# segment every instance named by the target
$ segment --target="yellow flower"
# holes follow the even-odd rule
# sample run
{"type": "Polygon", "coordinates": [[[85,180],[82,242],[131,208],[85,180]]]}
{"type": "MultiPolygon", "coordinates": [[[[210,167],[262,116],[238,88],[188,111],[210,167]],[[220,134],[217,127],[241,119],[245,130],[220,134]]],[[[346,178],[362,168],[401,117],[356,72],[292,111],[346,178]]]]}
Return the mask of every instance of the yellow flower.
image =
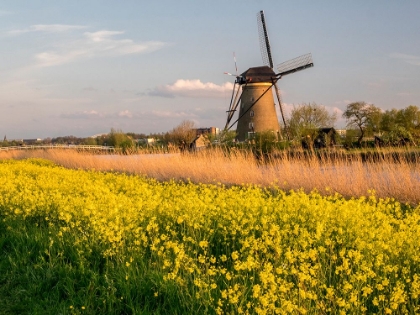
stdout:
{"type": "Polygon", "coordinates": [[[237,251],[234,251],[231,255],[231,256],[234,261],[238,259],[239,257],[239,255],[237,251]]]}

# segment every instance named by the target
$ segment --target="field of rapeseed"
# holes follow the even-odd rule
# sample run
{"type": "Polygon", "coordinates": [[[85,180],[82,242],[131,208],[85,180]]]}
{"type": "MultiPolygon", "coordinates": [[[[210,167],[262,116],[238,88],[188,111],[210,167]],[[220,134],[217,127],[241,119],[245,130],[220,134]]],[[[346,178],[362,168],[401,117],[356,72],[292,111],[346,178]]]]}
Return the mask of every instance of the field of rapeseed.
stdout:
{"type": "Polygon", "coordinates": [[[210,185],[174,182],[161,182],[132,175],[66,169],[43,160],[0,161],[0,289],[0,314],[328,314],[412,314],[420,312],[420,206],[412,207],[391,199],[384,200],[371,196],[347,200],[338,195],[324,197],[315,192],[309,194],[293,191],[287,193],[273,187],[265,189],[254,186],[236,186],[210,185]]]}

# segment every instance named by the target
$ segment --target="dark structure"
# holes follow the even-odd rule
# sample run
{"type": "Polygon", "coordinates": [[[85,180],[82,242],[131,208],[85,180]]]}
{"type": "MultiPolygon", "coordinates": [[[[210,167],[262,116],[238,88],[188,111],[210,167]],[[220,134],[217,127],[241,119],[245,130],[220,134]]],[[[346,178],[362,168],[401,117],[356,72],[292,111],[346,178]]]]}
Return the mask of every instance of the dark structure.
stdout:
{"type": "Polygon", "coordinates": [[[309,136],[305,138],[302,139],[302,147],[305,149],[310,149],[312,146],[314,149],[331,148],[337,145],[337,140],[339,137],[339,135],[336,130],[332,127],[327,127],[329,128],[321,128],[313,132],[313,139],[309,136]]]}

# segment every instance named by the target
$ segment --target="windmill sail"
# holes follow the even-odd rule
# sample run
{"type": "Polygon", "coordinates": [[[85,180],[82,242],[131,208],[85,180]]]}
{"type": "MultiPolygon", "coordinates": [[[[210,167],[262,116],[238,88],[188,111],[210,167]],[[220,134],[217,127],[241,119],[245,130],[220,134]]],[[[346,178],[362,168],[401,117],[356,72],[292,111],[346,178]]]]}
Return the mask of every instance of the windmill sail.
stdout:
{"type": "Polygon", "coordinates": [[[235,113],[240,102],[240,85],[235,82],[232,92],[231,102],[229,108],[229,109],[227,112],[227,119],[224,130],[228,130],[230,129],[229,125],[235,113]]]}
{"type": "Polygon", "coordinates": [[[288,61],[282,63],[277,66],[278,73],[277,76],[282,76],[302,70],[314,66],[311,53],[310,53],[295,58],[288,61]]]}
{"type": "Polygon", "coordinates": [[[264,11],[260,11],[257,15],[257,21],[258,25],[259,37],[261,53],[264,65],[268,66],[273,69],[273,63],[271,54],[271,50],[269,40],[268,34],[265,22],[264,11]]]}
{"type": "MultiPolygon", "coordinates": [[[[257,15],[257,20],[259,35],[261,53],[264,65],[268,66],[272,69],[274,68],[268,34],[266,25],[265,20],[264,11],[260,11],[257,15]]],[[[279,103],[279,107],[283,122],[286,132],[287,138],[289,138],[288,132],[286,126],[286,122],[282,104],[281,94],[276,81],[273,84],[278,102],[279,103]]]]}

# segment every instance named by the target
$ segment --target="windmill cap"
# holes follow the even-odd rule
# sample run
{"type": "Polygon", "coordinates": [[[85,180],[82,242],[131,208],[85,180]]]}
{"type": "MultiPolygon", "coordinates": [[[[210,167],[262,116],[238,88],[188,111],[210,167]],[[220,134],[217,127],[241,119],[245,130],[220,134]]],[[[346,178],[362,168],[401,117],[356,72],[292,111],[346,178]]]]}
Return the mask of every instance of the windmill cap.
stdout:
{"type": "Polygon", "coordinates": [[[268,82],[272,83],[272,79],[276,77],[275,73],[270,67],[266,66],[259,66],[261,67],[256,67],[250,68],[246,71],[241,74],[241,77],[245,79],[245,81],[249,83],[268,82]]]}

